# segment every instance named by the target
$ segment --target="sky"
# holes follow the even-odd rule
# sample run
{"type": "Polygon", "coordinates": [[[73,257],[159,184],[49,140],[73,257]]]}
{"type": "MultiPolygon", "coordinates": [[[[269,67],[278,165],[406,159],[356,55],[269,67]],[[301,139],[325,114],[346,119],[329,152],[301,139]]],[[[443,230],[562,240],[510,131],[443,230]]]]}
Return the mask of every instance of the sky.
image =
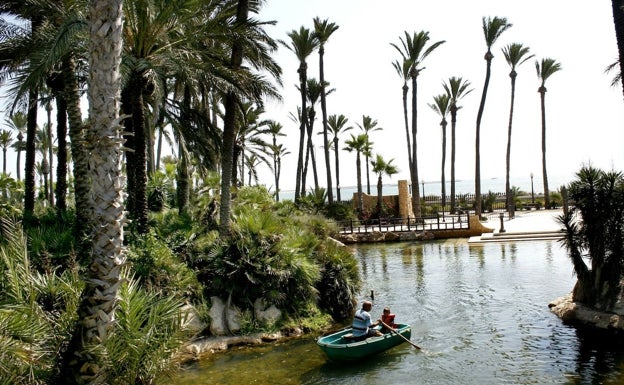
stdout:
{"type": "MultiPolygon", "coordinates": [[[[304,26],[313,30],[313,18],[327,19],[339,26],[325,46],[325,78],[335,90],[327,99],[328,114],[344,114],[354,128],[350,133],[359,134],[363,114],[372,117],[383,130],[370,133],[374,152],[394,161],[401,171],[391,178],[384,177],[384,183],[395,183],[401,179],[409,179],[402,101],[402,80],[390,64],[401,56],[389,43],[400,45],[399,37],[423,30],[429,32],[430,42],[446,41],[423,62],[425,69],[418,78],[418,157],[419,175],[426,183],[441,180],[442,134],[439,117],[428,105],[436,94],[443,93],[442,82],[454,75],[470,80],[473,91],[462,100],[457,122],[456,178],[474,180],[475,170],[474,150],[477,112],[485,78],[485,42],[482,30],[482,17],[506,17],[513,26],[501,35],[492,48],[494,56],[485,109],[481,125],[481,178],[504,178],[510,102],[510,69],[500,49],[515,41],[529,47],[535,57],[517,68],[516,93],[512,131],[511,178],[528,178],[531,173],[535,174],[536,188],[542,183],[540,86],[534,62],[548,56],[561,63],[563,69],[550,77],[546,83],[546,116],[547,168],[549,178],[571,179],[581,166],[590,164],[598,168],[624,170],[623,134],[624,122],[624,107],[621,87],[611,87],[612,74],[605,74],[605,68],[616,60],[617,50],[610,1],[593,2],[545,0],[510,1],[506,0],[455,0],[433,1],[396,0],[382,2],[367,0],[268,0],[258,17],[263,20],[276,20],[277,24],[267,29],[273,37],[289,43],[288,32],[304,26]]],[[[282,103],[267,102],[267,117],[282,123],[287,137],[281,140],[292,153],[283,160],[281,190],[294,189],[298,141],[298,125],[287,116],[299,106],[297,59],[294,53],[282,46],[275,57],[283,71],[282,103]]],[[[355,154],[341,151],[341,186],[356,185],[355,154]]],[[[326,185],[321,135],[314,136],[320,184],[326,185]]],[[[308,77],[318,78],[318,52],[308,58],[308,77]]],[[[450,180],[450,123],[447,135],[446,180],[450,180]]],[[[272,188],[272,173],[262,170],[260,179],[272,188]]],[[[322,126],[318,105],[316,130],[322,126]]],[[[313,185],[310,172],[307,185],[313,185]]],[[[350,136],[341,136],[341,143],[350,136]]]]}
{"type": "MultiPolygon", "coordinates": [[[[611,87],[612,74],[605,74],[605,68],[616,60],[617,52],[610,1],[593,2],[550,0],[511,1],[507,0],[442,0],[438,1],[394,0],[383,2],[367,0],[267,0],[257,19],[277,21],[276,26],[267,26],[267,32],[274,38],[289,42],[287,33],[304,26],[313,30],[313,18],[327,19],[340,27],[325,44],[325,77],[335,91],[327,97],[328,114],[344,114],[354,129],[341,137],[341,149],[350,132],[359,135],[363,114],[373,118],[383,130],[372,132],[373,151],[398,166],[399,173],[390,178],[384,176],[384,183],[393,184],[402,179],[409,180],[402,101],[402,80],[391,64],[401,56],[390,43],[400,44],[400,37],[424,30],[429,32],[430,42],[446,41],[423,62],[424,68],[418,79],[418,165],[420,179],[430,184],[441,179],[442,136],[439,116],[427,105],[433,102],[433,96],[443,92],[442,83],[452,76],[460,76],[470,81],[473,91],[462,100],[457,123],[456,180],[474,180],[475,170],[474,150],[477,112],[485,77],[485,43],[482,30],[482,17],[506,17],[513,26],[504,32],[492,48],[494,56],[485,109],[481,125],[481,179],[505,178],[505,158],[510,101],[510,69],[501,51],[504,46],[517,42],[529,47],[535,57],[517,68],[516,95],[512,133],[511,180],[528,179],[533,172],[537,190],[542,189],[541,116],[535,61],[549,56],[561,63],[563,69],[547,80],[546,88],[547,166],[551,190],[560,186],[551,181],[570,181],[582,165],[590,164],[603,169],[624,170],[624,108],[621,86],[611,87]]],[[[295,54],[281,46],[274,56],[283,71],[282,102],[267,101],[265,118],[281,122],[287,135],[281,141],[291,153],[284,158],[280,183],[282,191],[295,189],[299,126],[288,117],[300,103],[297,68],[299,64],[295,54]]],[[[342,187],[356,185],[355,154],[341,151],[340,175],[342,187]]],[[[325,187],[326,181],[321,135],[314,135],[320,182],[325,187]]],[[[265,166],[260,166],[260,182],[274,190],[273,173],[265,166]]],[[[308,77],[318,78],[318,52],[308,58],[308,77]]],[[[450,180],[450,123],[447,134],[446,180],[450,180]]],[[[320,106],[317,106],[316,132],[322,127],[320,106]]],[[[16,161],[13,153],[9,150],[9,172],[16,161]]],[[[331,154],[332,172],[335,180],[333,153],[331,154]]],[[[45,122],[45,113],[39,113],[41,123],[45,122]]],[[[313,185],[310,171],[307,186],[313,185]]],[[[375,185],[375,176],[371,174],[371,184],[375,185]]]]}

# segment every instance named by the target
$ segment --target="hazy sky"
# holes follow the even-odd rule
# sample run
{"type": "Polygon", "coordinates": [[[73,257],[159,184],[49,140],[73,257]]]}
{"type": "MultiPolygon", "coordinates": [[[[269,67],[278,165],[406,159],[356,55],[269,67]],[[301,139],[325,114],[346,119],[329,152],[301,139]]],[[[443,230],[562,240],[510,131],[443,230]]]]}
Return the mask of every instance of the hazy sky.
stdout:
{"type": "MultiPolygon", "coordinates": [[[[399,39],[406,32],[429,31],[430,41],[447,41],[424,60],[425,69],[418,78],[418,153],[419,175],[426,181],[440,181],[441,143],[440,119],[429,107],[434,95],[442,93],[442,82],[452,76],[460,76],[470,81],[474,89],[462,102],[463,108],[458,112],[456,178],[474,179],[474,154],[476,117],[485,76],[485,45],[481,21],[483,16],[506,17],[513,26],[504,33],[493,47],[492,73],[481,128],[481,178],[504,177],[510,97],[510,69],[500,50],[509,43],[519,42],[530,48],[535,57],[518,68],[511,154],[511,177],[526,178],[534,172],[537,188],[541,189],[541,116],[535,60],[550,56],[560,62],[564,70],[553,75],[546,83],[547,164],[549,177],[572,176],[584,163],[607,169],[624,169],[623,134],[624,120],[621,88],[610,86],[612,74],[604,74],[605,68],[616,60],[617,53],[610,1],[593,2],[545,0],[510,1],[504,0],[456,0],[434,1],[396,0],[383,2],[368,0],[269,0],[259,17],[264,20],[277,20],[277,25],[268,29],[273,37],[290,42],[286,32],[305,26],[313,30],[313,18],[317,16],[340,26],[325,46],[325,78],[336,91],[327,98],[328,114],[344,114],[354,127],[352,133],[357,134],[364,114],[373,117],[384,130],[372,133],[373,151],[388,159],[393,158],[402,172],[385,182],[394,183],[400,179],[409,179],[402,104],[402,81],[390,63],[401,57],[389,43],[400,44],[399,39]]],[[[284,72],[283,103],[267,103],[267,116],[281,122],[288,137],[282,139],[291,152],[284,161],[281,183],[282,189],[294,189],[298,136],[298,126],[287,117],[301,101],[298,92],[298,61],[292,52],[282,47],[276,57],[284,72]]],[[[343,151],[341,155],[341,186],[356,185],[355,155],[343,151]]],[[[325,185],[322,136],[314,135],[321,184],[325,185]]],[[[308,59],[308,76],[318,78],[318,52],[308,59]]],[[[447,138],[446,179],[450,179],[450,123],[447,138]]],[[[262,172],[263,183],[273,186],[270,172],[262,172]]],[[[320,105],[317,111],[316,131],[322,127],[320,105]]],[[[313,185],[310,172],[307,185],[313,185]]]]}
{"type": "MultiPolygon", "coordinates": [[[[272,37],[289,42],[288,32],[305,26],[313,30],[313,17],[327,19],[339,26],[326,45],[325,62],[325,78],[336,91],[327,97],[328,114],[344,114],[354,128],[351,133],[358,134],[363,115],[370,115],[384,130],[371,133],[374,152],[394,161],[401,173],[383,181],[390,184],[409,177],[402,104],[402,81],[390,63],[401,57],[389,43],[400,44],[399,38],[422,30],[429,31],[430,41],[446,41],[424,61],[425,69],[418,78],[418,155],[419,175],[425,182],[440,181],[441,139],[440,119],[428,106],[434,96],[443,92],[442,82],[453,76],[460,76],[470,81],[474,90],[462,101],[463,108],[458,112],[456,179],[474,180],[474,156],[476,116],[485,76],[485,44],[482,31],[482,16],[506,17],[513,26],[504,32],[492,49],[494,56],[490,83],[481,129],[481,174],[483,179],[504,178],[510,96],[509,68],[501,51],[505,45],[516,42],[529,46],[535,57],[518,68],[511,157],[511,177],[524,179],[535,173],[536,190],[542,190],[540,101],[534,60],[549,56],[560,62],[563,68],[546,82],[547,158],[548,173],[551,180],[569,180],[581,165],[589,163],[604,169],[624,170],[624,107],[621,87],[610,87],[613,74],[605,74],[605,68],[616,60],[617,53],[610,1],[520,0],[442,0],[438,1],[394,0],[383,2],[367,0],[268,0],[258,18],[277,21],[277,26],[266,27],[272,37]]],[[[281,139],[291,153],[283,161],[281,190],[293,190],[295,183],[299,128],[289,117],[299,104],[297,59],[291,51],[281,46],[275,57],[283,70],[283,103],[267,102],[267,117],[282,123],[287,137],[281,139]]],[[[343,187],[356,185],[355,154],[341,151],[341,183],[343,187]]],[[[321,135],[315,135],[316,156],[319,164],[319,181],[325,187],[324,161],[321,135]]],[[[314,52],[308,59],[308,76],[318,78],[318,53],[314,52]]],[[[274,188],[272,173],[264,166],[260,166],[261,183],[274,188]]],[[[450,180],[450,123],[447,138],[446,180],[450,180]]],[[[15,153],[8,151],[9,172],[14,176],[15,153]]],[[[319,105],[315,127],[318,133],[322,125],[319,105]]],[[[314,185],[310,171],[306,185],[314,185]]],[[[349,135],[341,136],[341,148],[349,135]]],[[[45,113],[40,113],[40,123],[45,122],[45,113]]],[[[551,190],[560,187],[551,183],[551,190]]]]}

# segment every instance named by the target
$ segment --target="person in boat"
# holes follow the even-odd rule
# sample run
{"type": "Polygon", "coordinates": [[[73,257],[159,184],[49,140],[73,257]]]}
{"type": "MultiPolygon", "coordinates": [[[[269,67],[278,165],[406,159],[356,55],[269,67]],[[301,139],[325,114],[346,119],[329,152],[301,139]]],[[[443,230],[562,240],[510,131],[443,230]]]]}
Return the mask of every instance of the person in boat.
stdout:
{"type": "Polygon", "coordinates": [[[380,324],[380,320],[375,321],[377,322],[372,322],[370,311],[372,308],[372,302],[368,301],[364,301],[361,309],[356,312],[353,320],[352,327],[352,333],[355,338],[365,338],[373,336],[379,336],[384,335],[378,330],[374,328],[380,324]]]}
{"type": "Polygon", "coordinates": [[[398,325],[394,323],[395,315],[396,314],[392,314],[389,307],[384,307],[383,312],[381,319],[381,323],[382,327],[381,331],[382,333],[386,333],[391,332],[391,329],[397,329],[398,325]]]}

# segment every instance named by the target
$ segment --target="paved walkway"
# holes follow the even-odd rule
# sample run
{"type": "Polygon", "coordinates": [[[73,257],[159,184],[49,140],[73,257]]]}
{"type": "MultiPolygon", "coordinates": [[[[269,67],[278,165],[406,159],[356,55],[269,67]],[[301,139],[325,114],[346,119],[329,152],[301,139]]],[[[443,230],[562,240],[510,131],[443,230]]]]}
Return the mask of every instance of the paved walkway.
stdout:
{"type": "Polygon", "coordinates": [[[503,242],[510,241],[519,241],[545,239],[558,239],[562,236],[561,231],[562,227],[558,222],[556,218],[562,214],[562,209],[557,209],[553,210],[517,211],[514,219],[505,219],[503,222],[505,232],[500,233],[500,220],[496,218],[492,218],[487,222],[484,223],[485,226],[494,229],[494,233],[485,233],[480,236],[470,237],[469,243],[503,242]]]}
{"type": "MultiPolygon", "coordinates": [[[[543,210],[521,211],[517,211],[514,219],[508,219],[504,220],[504,225],[506,232],[532,232],[555,231],[559,231],[562,227],[558,222],[556,218],[564,213],[561,209],[555,209],[553,210],[543,210]]],[[[499,232],[500,228],[500,221],[496,221],[495,232],[499,232]]]]}

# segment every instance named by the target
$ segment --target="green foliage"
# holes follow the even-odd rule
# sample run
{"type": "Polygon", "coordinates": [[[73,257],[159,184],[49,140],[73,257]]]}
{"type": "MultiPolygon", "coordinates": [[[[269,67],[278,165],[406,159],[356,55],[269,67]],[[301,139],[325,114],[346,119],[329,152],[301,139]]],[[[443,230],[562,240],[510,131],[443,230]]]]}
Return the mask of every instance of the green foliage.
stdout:
{"type": "Polygon", "coordinates": [[[201,294],[201,288],[193,271],[182,261],[176,256],[164,241],[160,240],[152,233],[134,239],[128,250],[128,260],[132,265],[133,270],[137,277],[146,288],[150,290],[160,291],[166,295],[171,295],[190,298],[198,298],[201,294]]]}
{"type": "Polygon", "coordinates": [[[45,271],[49,272],[57,268],[66,269],[72,269],[76,267],[75,252],[76,242],[73,230],[73,224],[75,217],[73,211],[58,212],[52,208],[48,208],[39,212],[37,216],[30,218],[27,227],[29,256],[35,268],[41,271],[45,271]]]}
{"type": "Polygon", "coordinates": [[[76,272],[67,270],[59,274],[55,272],[44,274],[32,270],[27,253],[26,241],[20,228],[4,219],[2,224],[4,240],[0,245],[0,363],[0,383],[15,384],[36,384],[49,382],[57,375],[58,361],[65,344],[70,338],[77,315],[77,311],[82,285],[76,272]]]}
{"type": "Polygon", "coordinates": [[[22,216],[22,204],[24,196],[24,187],[23,182],[17,181],[4,173],[0,173],[0,217],[12,218],[16,219],[22,216]]]}
{"type": "MultiPolygon", "coordinates": [[[[74,270],[55,271],[41,274],[30,266],[25,238],[20,228],[2,218],[0,224],[4,236],[0,245],[0,363],[0,384],[30,384],[63,383],[58,370],[65,348],[71,339],[78,316],[77,311],[84,283],[74,270]]],[[[109,338],[100,348],[105,358],[102,383],[113,384],[151,384],[157,378],[163,378],[177,370],[177,351],[191,337],[184,327],[185,319],[181,310],[184,303],[180,297],[164,296],[159,292],[145,290],[140,287],[138,280],[128,279],[120,289],[118,307],[116,312],[117,326],[109,338]]]]}
{"type": "Polygon", "coordinates": [[[336,202],[327,206],[325,212],[328,218],[338,221],[355,220],[356,216],[351,206],[340,202],[336,202]]]}
{"type": "Polygon", "coordinates": [[[318,263],[322,266],[321,273],[321,279],[316,283],[316,287],[319,293],[319,306],[326,311],[336,320],[341,321],[351,316],[354,310],[355,304],[354,299],[360,289],[361,284],[359,276],[359,272],[356,259],[350,251],[344,247],[333,241],[328,241],[323,244],[317,254],[318,263]]]}
{"type": "Polygon", "coordinates": [[[300,207],[305,211],[316,213],[322,212],[325,208],[325,203],[327,200],[327,192],[325,188],[315,188],[310,192],[306,195],[300,198],[299,203],[300,207]]]}
{"type": "Polygon", "coordinates": [[[296,226],[286,224],[270,210],[256,211],[252,205],[245,204],[244,208],[238,206],[230,237],[218,240],[210,252],[194,261],[200,272],[200,280],[206,284],[210,295],[215,295],[225,298],[230,296],[235,304],[244,309],[250,308],[256,298],[263,298],[269,303],[292,310],[296,309],[299,302],[305,302],[314,298],[313,284],[319,275],[318,268],[308,256],[313,252],[317,242],[316,237],[310,232],[296,226]]]}
{"type": "Polygon", "coordinates": [[[565,212],[560,219],[566,230],[566,236],[563,242],[568,249],[578,280],[573,292],[574,300],[608,311],[613,305],[619,296],[624,263],[624,175],[618,171],[607,172],[588,166],[581,169],[577,174],[577,179],[568,186],[570,198],[575,202],[575,206],[565,212]],[[585,263],[586,258],[590,260],[590,267],[585,263]]]}
{"type": "Polygon", "coordinates": [[[107,383],[115,385],[150,384],[157,378],[165,378],[173,375],[179,368],[179,358],[177,354],[180,348],[190,337],[190,333],[184,328],[185,320],[182,308],[184,303],[179,297],[165,296],[152,290],[145,290],[141,288],[138,281],[132,279],[121,287],[119,295],[120,299],[116,313],[117,325],[114,332],[104,344],[107,360],[106,371],[107,383]]]}
{"type": "Polygon", "coordinates": [[[175,204],[175,191],[174,180],[166,174],[161,171],[156,171],[152,177],[148,180],[147,187],[147,198],[149,211],[159,212],[168,207],[173,207],[175,204]]]}

